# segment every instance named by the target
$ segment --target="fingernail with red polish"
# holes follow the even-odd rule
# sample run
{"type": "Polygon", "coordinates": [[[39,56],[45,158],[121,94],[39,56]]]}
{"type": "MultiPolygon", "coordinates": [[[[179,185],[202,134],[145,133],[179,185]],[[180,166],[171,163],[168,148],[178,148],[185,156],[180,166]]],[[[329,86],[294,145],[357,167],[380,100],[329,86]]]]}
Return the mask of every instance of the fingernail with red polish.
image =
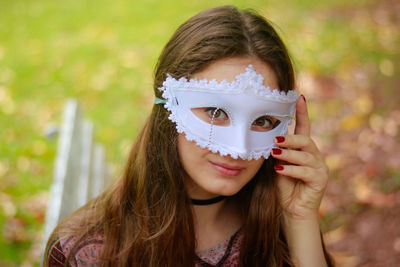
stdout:
{"type": "Polygon", "coordinates": [[[277,136],[276,139],[277,143],[281,143],[285,141],[285,137],[281,136],[277,136]]]}
{"type": "Polygon", "coordinates": [[[274,167],[276,171],[281,171],[285,168],[281,165],[275,165],[274,167]]]}
{"type": "Polygon", "coordinates": [[[281,155],[282,154],[282,150],[278,148],[273,148],[272,151],[273,154],[276,155],[281,155]]]}
{"type": "Polygon", "coordinates": [[[302,99],[303,97],[304,102],[306,102],[306,100],[304,96],[305,95],[301,95],[302,99]]]}

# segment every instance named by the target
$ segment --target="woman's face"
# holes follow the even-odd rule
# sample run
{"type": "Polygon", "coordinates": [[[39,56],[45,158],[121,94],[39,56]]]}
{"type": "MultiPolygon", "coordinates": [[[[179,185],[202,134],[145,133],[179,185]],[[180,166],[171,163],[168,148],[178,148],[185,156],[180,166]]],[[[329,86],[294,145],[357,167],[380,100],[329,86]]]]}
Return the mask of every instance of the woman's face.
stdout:
{"type": "MultiPolygon", "coordinates": [[[[206,149],[201,148],[194,142],[189,142],[182,132],[178,137],[178,149],[181,161],[185,170],[189,177],[186,177],[185,182],[190,198],[204,199],[213,197],[219,195],[229,196],[235,194],[252,179],[262,165],[264,158],[256,160],[244,160],[240,158],[236,159],[229,156],[221,156],[206,149]]],[[[225,80],[229,82],[233,81],[238,74],[243,73],[248,65],[252,64],[256,72],[260,74],[264,77],[264,85],[274,88],[278,88],[278,84],[276,76],[274,72],[269,65],[255,58],[249,57],[236,57],[216,61],[203,70],[192,75],[192,78],[222,81],[225,80]]],[[[213,114],[223,120],[223,114],[213,114]]],[[[210,111],[205,109],[205,115],[210,115],[210,111]]]]}

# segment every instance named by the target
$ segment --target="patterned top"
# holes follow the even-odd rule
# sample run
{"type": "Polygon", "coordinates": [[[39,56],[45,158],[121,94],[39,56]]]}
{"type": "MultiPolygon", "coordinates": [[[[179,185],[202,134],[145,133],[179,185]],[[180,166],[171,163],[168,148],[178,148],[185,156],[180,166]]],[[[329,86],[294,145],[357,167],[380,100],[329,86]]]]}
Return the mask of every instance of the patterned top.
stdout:
{"type": "MultiPolygon", "coordinates": [[[[197,257],[195,260],[195,267],[230,267],[239,266],[239,261],[240,247],[243,239],[243,235],[239,229],[235,234],[225,241],[210,249],[203,251],[197,253],[197,257]]],[[[103,242],[103,238],[89,238],[78,245],[75,253],[71,258],[69,265],[73,267],[94,266],[99,266],[98,261],[103,242]]],[[[66,257],[71,249],[76,238],[70,237],[60,240],[52,246],[49,254],[48,263],[48,267],[63,267],[66,262],[66,257]]]]}

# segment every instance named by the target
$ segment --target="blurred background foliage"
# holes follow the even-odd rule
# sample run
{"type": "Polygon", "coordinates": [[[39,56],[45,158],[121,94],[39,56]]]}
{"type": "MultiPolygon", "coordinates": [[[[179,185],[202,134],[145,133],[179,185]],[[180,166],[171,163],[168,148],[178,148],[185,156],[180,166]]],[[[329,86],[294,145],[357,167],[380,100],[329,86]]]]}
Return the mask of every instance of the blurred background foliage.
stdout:
{"type": "Polygon", "coordinates": [[[340,266],[394,266],[400,262],[400,159],[399,154],[400,94],[400,2],[395,0],[318,0],[220,1],[90,0],[57,1],[53,0],[0,0],[0,266],[33,266],[38,264],[41,248],[42,231],[52,175],[57,143],[56,139],[46,138],[46,130],[61,122],[62,111],[67,98],[77,98],[84,110],[86,118],[95,122],[96,139],[106,147],[107,157],[117,177],[131,145],[152,106],[152,72],[162,48],[178,25],[199,11],[217,5],[234,4],[241,8],[254,8],[278,25],[278,29],[290,50],[296,67],[299,91],[306,96],[313,124],[312,129],[313,137],[326,156],[332,178],[321,208],[322,225],[327,243],[340,266]]]}

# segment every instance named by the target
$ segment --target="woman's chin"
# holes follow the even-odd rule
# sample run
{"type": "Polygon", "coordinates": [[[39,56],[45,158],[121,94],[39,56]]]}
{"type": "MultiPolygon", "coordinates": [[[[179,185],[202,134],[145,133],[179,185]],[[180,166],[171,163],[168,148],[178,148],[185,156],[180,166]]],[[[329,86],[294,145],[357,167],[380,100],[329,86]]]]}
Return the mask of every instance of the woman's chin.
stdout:
{"type": "MultiPolygon", "coordinates": [[[[210,194],[210,196],[223,196],[229,197],[234,195],[238,192],[239,192],[241,188],[226,188],[226,187],[222,189],[210,189],[210,191],[208,191],[210,194]]],[[[213,197],[209,197],[211,198],[213,197]]]]}

